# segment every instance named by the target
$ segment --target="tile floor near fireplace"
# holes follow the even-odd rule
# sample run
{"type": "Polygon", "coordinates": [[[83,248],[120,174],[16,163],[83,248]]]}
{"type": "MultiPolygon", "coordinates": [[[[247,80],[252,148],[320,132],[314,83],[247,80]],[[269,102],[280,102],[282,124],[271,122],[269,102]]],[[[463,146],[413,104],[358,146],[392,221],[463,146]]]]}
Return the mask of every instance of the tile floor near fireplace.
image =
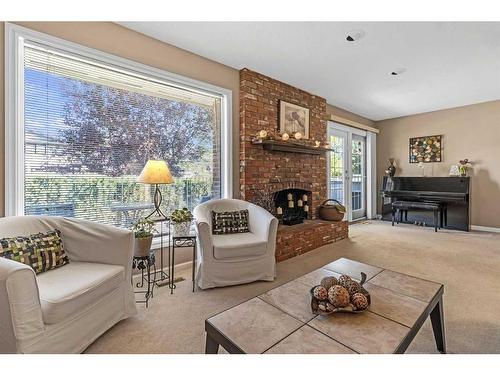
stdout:
{"type": "Polygon", "coordinates": [[[276,252],[276,260],[279,262],[307,252],[327,244],[335,242],[344,239],[348,237],[348,221],[335,222],[316,219],[314,220],[305,220],[304,223],[290,226],[280,224],[278,228],[276,252]]]}

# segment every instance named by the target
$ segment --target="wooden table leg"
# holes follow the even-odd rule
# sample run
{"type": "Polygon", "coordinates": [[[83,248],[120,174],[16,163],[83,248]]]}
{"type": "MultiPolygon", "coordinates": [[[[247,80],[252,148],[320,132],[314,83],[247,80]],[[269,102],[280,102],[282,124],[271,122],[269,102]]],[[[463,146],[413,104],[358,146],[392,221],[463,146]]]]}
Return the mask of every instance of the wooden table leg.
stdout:
{"type": "Polygon", "coordinates": [[[440,352],[444,354],[446,353],[446,349],[445,330],[444,321],[443,302],[441,297],[437,304],[431,312],[430,315],[432,326],[437,348],[440,352]]]}
{"type": "Polygon", "coordinates": [[[218,354],[218,351],[219,345],[217,341],[215,341],[207,332],[206,337],[205,354],[218,354]]]}

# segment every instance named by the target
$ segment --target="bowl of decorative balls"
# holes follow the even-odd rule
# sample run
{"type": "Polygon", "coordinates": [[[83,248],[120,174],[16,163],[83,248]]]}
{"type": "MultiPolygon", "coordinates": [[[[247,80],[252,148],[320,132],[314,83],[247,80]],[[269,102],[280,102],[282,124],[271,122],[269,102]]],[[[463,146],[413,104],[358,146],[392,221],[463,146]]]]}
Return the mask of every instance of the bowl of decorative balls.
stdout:
{"type": "Polygon", "coordinates": [[[320,284],[312,288],[310,292],[312,297],[311,304],[311,309],[314,314],[325,315],[342,312],[357,313],[363,312],[369,307],[371,302],[369,293],[363,287],[367,277],[365,273],[361,273],[361,280],[359,283],[346,275],[342,275],[338,278],[331,276],[323,278],[320,284]]]}

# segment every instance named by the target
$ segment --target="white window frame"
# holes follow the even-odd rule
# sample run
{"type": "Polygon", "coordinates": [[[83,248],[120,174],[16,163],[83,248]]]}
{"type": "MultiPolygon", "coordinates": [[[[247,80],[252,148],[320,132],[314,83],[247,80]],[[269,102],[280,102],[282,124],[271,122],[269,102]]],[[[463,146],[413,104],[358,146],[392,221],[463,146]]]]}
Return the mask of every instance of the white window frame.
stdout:
{"type": "Polygon", "coordinates": [[[232,198],[232,90],[220,87],[163,70],[71,42],[6,22],[5,27],[5,216],[13,216],[24,215],[24,70],[23,45],[25,40],[32,41],[88,58],[150,78],[166,81],[170,84],[202,93],[210,95],[221,100],[221,122],[220,126],[221,162],[221,198],[232,198]]]}

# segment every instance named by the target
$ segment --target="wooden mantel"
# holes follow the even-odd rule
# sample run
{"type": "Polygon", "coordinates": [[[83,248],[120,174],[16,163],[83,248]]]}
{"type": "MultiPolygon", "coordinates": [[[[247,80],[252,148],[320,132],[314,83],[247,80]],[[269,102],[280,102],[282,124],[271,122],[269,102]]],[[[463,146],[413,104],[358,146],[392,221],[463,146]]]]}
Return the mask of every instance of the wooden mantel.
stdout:
{"type": "Polygon", "coordinates": [[[294,143],[290,141],[261,140],[254,139],[250,142],[255,145],[261,145],[265,150],[272,151],[277,151],[297,153],[305,154],[320,155],[332,150],[330,148],[320,147],[316,147],[300,144],[294,143]]]}

